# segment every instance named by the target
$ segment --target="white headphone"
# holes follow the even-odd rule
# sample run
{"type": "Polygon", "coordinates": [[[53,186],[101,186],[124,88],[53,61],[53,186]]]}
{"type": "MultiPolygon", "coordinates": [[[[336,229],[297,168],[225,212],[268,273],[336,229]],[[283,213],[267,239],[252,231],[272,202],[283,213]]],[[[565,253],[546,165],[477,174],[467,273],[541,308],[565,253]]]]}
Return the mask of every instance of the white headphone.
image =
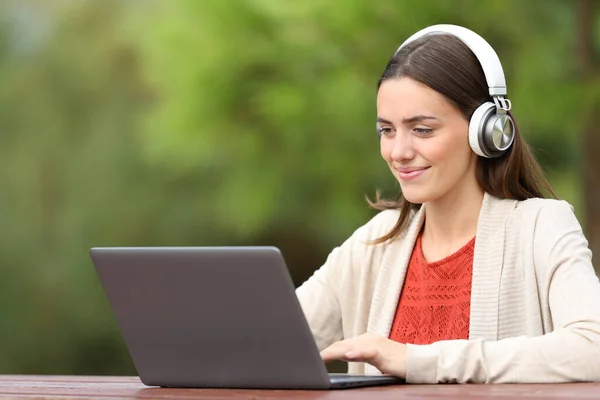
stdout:
{"type": "Polygon", "coordinates": [[[496,53],[489,43],[475,32],[460,26],[445,24],[441,24],[428,27],[412,35],[398,48],[395,55],[407,44],[426,35],[435,34],[451,34],[455,36],[468,46],[478,59],[483,69],[493,102],[485,102],[474,111],[469,123],[469,143],[473,151],[479,156],[488,158],[501,156],[509,149],[513,142],[515,129],[513,120],[507,113],[511,108],[511,102],[505,97],[507,93],[505,79],[502,66],[496,53]]]}

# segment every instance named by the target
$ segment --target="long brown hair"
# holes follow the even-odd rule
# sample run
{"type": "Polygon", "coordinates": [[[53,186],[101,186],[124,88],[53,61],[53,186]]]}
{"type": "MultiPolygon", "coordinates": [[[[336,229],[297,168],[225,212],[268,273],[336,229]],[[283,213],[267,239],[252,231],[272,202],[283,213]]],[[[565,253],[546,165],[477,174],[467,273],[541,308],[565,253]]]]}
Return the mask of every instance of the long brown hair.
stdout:
{"type": "MultiPolygon", "coordinates": [[[[441,94],[460,110],[468,122],[477,107],[487,101],[491,101],[484,73],[479,61],[466,44],[453,35],[439,34],[420,38],[403,47],[388,63],[378,83],[377,89],[386,80],[407,77],[424,84],[441,94]]],[[[476,179],[484,191],[498,198],[521,200],[538,197],[556,197],[540,166],[536,160],[530,148],[522,137],[515,120],[515,135],[513,144],[507,152],[498,158],[478,158],[476,169],[476,179]]],[[[420,204],[411,203],[404,198],[401,192],[395,200],[384,200],[378,191],[374,202],[367,199],[370,206],[378,210],[396,209],[400,211],[399,219],[389,233],[371,242],[377,244],[392,240],[401,234],[406,227],[412,213],[420,208],[420,204]]],[[[513,120],[515,116],[509,112],[513,120]]]]}

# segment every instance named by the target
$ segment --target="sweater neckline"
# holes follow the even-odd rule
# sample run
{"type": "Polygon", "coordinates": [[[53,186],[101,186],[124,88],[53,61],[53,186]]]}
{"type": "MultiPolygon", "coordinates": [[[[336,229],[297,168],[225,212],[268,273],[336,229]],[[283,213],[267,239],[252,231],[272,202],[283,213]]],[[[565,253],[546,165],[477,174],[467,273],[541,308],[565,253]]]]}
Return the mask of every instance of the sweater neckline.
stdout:
{"type": "Polygon", "coordinates": [[[475,244],[476,236],[471,239],[459,249],[453,253],[441,259],[431,262],[429,262],[426,260],[422,250],[422,229],[417,237],[415,245],[415,251],[418,258],[418,262],[423,265],[429,268],[435,268],[448,263],[463,255],[468,252],[473,252],[475,244]]]}

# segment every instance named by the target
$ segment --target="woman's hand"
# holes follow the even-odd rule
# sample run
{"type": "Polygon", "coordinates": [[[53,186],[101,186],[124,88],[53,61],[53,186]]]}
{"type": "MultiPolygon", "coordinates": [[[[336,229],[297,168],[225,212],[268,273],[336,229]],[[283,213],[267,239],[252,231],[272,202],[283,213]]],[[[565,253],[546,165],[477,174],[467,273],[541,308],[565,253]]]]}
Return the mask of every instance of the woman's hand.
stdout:
{"type": "Polygon", "coordinates": [[[389,339],[384,337],[368,333],[356,337],[336,342],[321,352],[321,358],[326,362],[336,360],[340,360],[348,362],[365,362],[371,364],[383,373],[402,378],[406,378],[406,345],[389,339]]]}

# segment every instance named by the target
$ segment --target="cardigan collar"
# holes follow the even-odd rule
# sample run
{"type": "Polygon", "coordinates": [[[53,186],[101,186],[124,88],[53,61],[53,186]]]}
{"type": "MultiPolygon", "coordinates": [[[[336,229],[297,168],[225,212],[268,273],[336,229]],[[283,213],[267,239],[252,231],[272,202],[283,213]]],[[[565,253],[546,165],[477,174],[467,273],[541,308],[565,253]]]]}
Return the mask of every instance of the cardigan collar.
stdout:
{"type": "MultiPolygon", "coordinates": [[[[505,237],[505,222],[511,210],[515,208],[517,201],[499,199],[485,192],[478,221],[474,253],[470,321],[470,339],[497,340],[499,290],[502,268],[505,237]]],[[[376,281],[369,317],[367,331],[388,338],[409,262],[417,236],[423,225],[425,214],[423,205],[411,218],[406,230],[393,242],[386,244],[386,248],[376,281]]]]}

